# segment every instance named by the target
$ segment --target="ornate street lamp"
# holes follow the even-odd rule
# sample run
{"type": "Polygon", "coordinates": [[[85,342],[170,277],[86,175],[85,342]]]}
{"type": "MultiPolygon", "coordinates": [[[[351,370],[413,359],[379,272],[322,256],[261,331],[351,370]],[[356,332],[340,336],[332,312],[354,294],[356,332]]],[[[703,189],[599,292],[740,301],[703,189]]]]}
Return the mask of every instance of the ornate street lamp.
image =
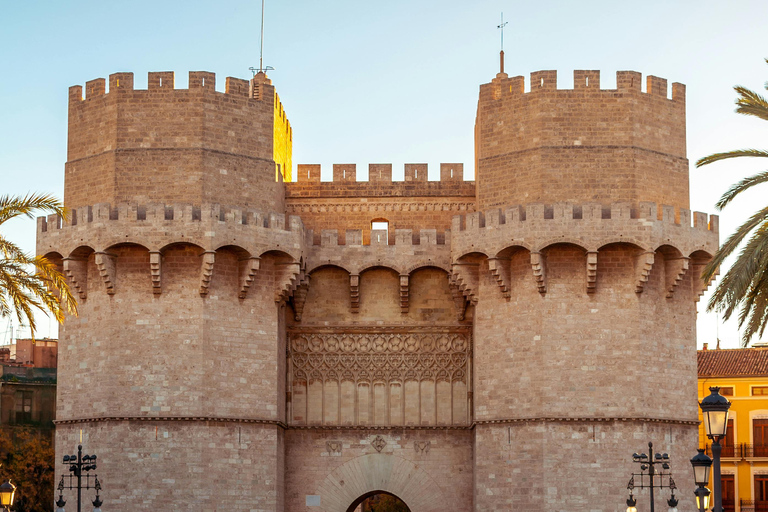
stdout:
{"type": "Polygon", "coordinates": [[[14,499],[15,495],[16,486],[9,481],[11,480],[8,480],[0,486],[0,506],[2,506],[6,512],[10,511],[10,508],[13,504],[14,499]]]}
{"type": "Polygon", "coordinates": [[[723,512],[722,503],[720,462],[721,448],[720,440],[726,436],[728,419],[728,411],[731,405],[728,399],[719,394],[720,387],[714,386],[709,388],[712,393],[703,399],[700,405],[702,412],[704,426],[707,437],[712,440],[713,465],[714,471],[713,479],[714,495],[714,512],[723,512]]]}
{"type": "Polygon", "coordinates": [[[92,488],[96,490],[96,499],[92,502],[94,506],[94,512],[101,512],[100,506],[103,504],[99,495],[101,488],[101,484],[96,474],[91,475],[89,472],[97,468],[96,461],[97,455],[82,455],[82,445],[78,445],[78,455],[65,455],[63,458],[63,463],[68,466],[70,474],[65,476],[63,473],[57,488],[59,492],[59,498],[56,504],[57,507],[56,512],[65,512],[64,506],[66,502],[63,498],[63,489],[77,489],[77,512],[81,512],[81,505],[82,489],[90,489],[92,488]],[[65,485],[65,477],[68,477],[68,481],[65,485]]]}
{"type": "Polygon", "coordinates": [[[667,453],[653,453],[653,444],[649,442],[649,454],[633,454],[633,462],[640,464],[641,473],[633,473],[629,481],[627,488],[630,493],[629,499],[627,501],[627,512],[637,512],[636,506],[637,500],[633,497],[633,492],[635,488],[643,489],[648,488],[650,491],[650,511],[654,512],[655,508],[654,489],[670,488],[671,496],[667,503],[669,508],[669,512],[677,512],[678,501],[674,494],[677,487],[670,472],[669,457],[667,453]],[[635,484],[635,477],[639,477],[639,484],[635,484]],[[667,480],[666,485],[664,481],[665,477],[667,480]],[[656,468],[657,464],[660,468],[656,468]]]}
{"type": "Polygon", "coordinates": [[[694,476],[694,480],[698,487],[695,492],[698,510],[703,512],[708,508],[710,491],[706,486],[709,481],[710,470],[712,465],[712,459],[705,454],[703,449],[698,449],[698,454],[691,459],[691,464],[693,468],[694,476]]]}

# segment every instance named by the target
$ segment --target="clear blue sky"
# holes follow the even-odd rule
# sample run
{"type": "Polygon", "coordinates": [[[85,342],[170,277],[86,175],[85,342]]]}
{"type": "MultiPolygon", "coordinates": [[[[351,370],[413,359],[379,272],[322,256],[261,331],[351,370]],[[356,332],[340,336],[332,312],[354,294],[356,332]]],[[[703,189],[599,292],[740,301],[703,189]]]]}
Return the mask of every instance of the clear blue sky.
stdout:
{"type": "MultiPolygon", "coordinates": [[[[498,70],[499,16],[502,11],[509,22],[505,36],[508,74],[517,75],[543,69],[558,69],[560,88],[571,88],[573,69],[600,69],[603,88],[615,87],[615,70],[633,70],[687,84],[688,154],[691,161],[715,151],[748,147],[768,148],[768,124],[733,114],[734,84],[761,90],[768,75],[766,35],[767,1],[545,1],[539,2],[499,1],[285,1],[267,0],[264,56],[294,129],[294,163],[322,163],[326,180],[332,163],[357,163],[364,180],[368,162],[392,162],[397,177],[405,162],[429,162],[431,177],[436,180],[439,162],[463,162],[471,178],[473,167],[473,128],[478,86],[490,80],[498,70]]],[[[147,71],[176,71],[176,87],[186,87],[188,70],[215,71],[220,91],[226,76],[249,78],[249,66],[258,66],[260,1],[146,1],[116,2],[76,1],[4,2],[0,16],[0,184],[0,193],[21,194],[31,190],[63,195],[63,170],[66,159],[67,87],[120,71],[134,71],[137,89],[145,87],[147,71]]],[[[731,182],[766,168],[757,161],[719,164],[691,172],[691,204],[694,209],[713,213],[715,201],[731,182]]],[[[739,205],[730,206],[721,216],[721,240],[765,200],[755,193],[739,205]]],[[[34,222],[14,222],[3,233],[34,251],[34,222]]],[[[717,319],[712,315],[699,315],[699,341],[714,344],[717,319]]],[[[724,347],[736,347],[738,336],[734,322],[718,327],[724,347]]],[[[0,319],[0,343],[6,338],[7,321],[0,319]]],[[[45,320],[39,335],[48,335],[45,320]]]]}

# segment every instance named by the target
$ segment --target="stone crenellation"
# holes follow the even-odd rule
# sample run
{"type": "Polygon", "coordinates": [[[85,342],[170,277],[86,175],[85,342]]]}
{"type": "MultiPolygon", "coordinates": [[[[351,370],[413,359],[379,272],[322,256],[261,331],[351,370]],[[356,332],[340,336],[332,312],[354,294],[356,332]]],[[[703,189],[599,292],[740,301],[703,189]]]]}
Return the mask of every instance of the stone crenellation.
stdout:
{"type": "Polygon", "coordinates": [[[718,246],[719,217],[689,210],[684,85],[653,77],[630,71],[618,71],[616,89],[601,89],[599,71],[575,71],[573,89],[558,89],[556,71],[532,72],[528,93],[523,78],[500,74],[480,88],[475,129],[475,181],[465,181],[463,163],[440,163],[440,181],[430,181],[427,163],[405,163],[402,181],[393,181],[393,164],[369,163],[367,181],[359,181],[356,163],[333,163],[332,181],[322,182],[320,164],[301,164],[291,171],[292,129],[272,82],[261,72],[250,81],[227,77],[224,92],[217,91],[214,73],[190,72],[188,89],[176,89],[173,72],[149,73],[147,89],[135,89],[133,73],[117,73],[70,88],[68,158],[65,170],[65,203],[72,211],[67,222],[54,215],[37,219],[37,250],[61,269],[79,300],[79,317],[67,319],[61,330],[57,416],[57,450],[67,450],[81,431],[87,449],[99,455],[104,498],[117,511],[139,508],[346,512],[364,494],[384,490],[404,499],[412,512],[510,510],[615,510],[615,489],[624,488],[633,453],[651,439],[677,460],[693,450],[696,434],[695,305],[708,285],[699,276],[718,246]],[[652,397],[641,385],[654,382],[652,397]]]}

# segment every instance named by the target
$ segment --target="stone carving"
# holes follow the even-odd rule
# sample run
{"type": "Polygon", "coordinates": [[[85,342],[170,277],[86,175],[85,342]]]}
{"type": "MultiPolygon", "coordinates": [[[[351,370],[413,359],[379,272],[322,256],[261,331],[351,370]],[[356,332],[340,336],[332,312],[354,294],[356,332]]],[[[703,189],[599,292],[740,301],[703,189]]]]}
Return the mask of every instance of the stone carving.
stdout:
{"type": "Polygon", "coordinates": [[[333,454],[341,454],[342,448],[342,442],[340,441],[327,441],[326,444],[327,449],[328,453],[333,454]]]}
{"type": "Polygon", "coordinates": [[[389,332],[375,331],[363,333],[290,333],[289,355],[293,369],[293,375],[296,380],[312,381],[393,382],[431,380],[452,382],[457,381],[466,382],[468,360],[470,352],[469,332],[416,332],[404,330],[399,332],[389,332]]]}
{"type": "Polygon", "coordinates": [[[424,454],[429,452],[431,442],[429,441],[415,441],[414,444],[414,448],[417,454],[419,453],[424,454]]]}
{"type": "Polygon", "coordinates": [[[386,441],[384,439],[381,435],[377,435],[373,441],[372,440],[372,445],[376,451],[380,453],[386,445],[386,441]]]}

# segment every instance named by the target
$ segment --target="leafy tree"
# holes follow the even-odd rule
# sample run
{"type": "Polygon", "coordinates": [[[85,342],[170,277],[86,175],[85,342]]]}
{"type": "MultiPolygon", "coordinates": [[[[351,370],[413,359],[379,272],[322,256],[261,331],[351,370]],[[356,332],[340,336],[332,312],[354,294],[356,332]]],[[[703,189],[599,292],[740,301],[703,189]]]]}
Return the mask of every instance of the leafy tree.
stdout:
{"type": "MultiPolygon", "coordinates": [[[[76,302],[63,276],[52,262],[41,256],[31,256],[23,252],[20,247],[8,240],[0,234],[0,318],[15,315],[20,323],[28,323],[34,336],[36,326],[33,309],[52,313],[59,322],[63,321],[65,312],[77,315],[76,302]]],[[[29,194],[23,197],[4,195],[0,197],[0,226],[8,220],[21,216],[33,218],[33,214],[39,211],[55,213],[65,217],[66,211],[60,201],[48,194],[29,194]]]]}
{"type": "Polygon", "coordinates": [[[361,512],[410,512],[410,511],[406,504],[398,498],[390,494],[383,493],[379,493],[368,498],[362,503],[361,512]]]}
{"type": "MultiPolygon", "coordinates": [[[[746,347],[753,336],[762,337],[768,322],[768,205],[758,211],[735,231],[719,249],[702,273],[702,278],[707,282],[714,277],[723,261],[746,241],[735,262],[717,286],[708,304],[707,311],[721,311],[726,321],[738,309],[738,328],[744,328],[741,345],[746,347]]],[[[736,112],[768,121],[768,101],[756,92],[741,86],[735,86],[738,95],[736,112]]],[[[715,205],[720,211],[742,192],[762,183],[768,182],[768,170],[743,179],[730,187],[715,205]]],[[[749,157],[768,158],[768,150],[743,149],[709,155],[697,161],[697,167],[732,158],[749,157]]]]}
{"type": "Polygon", "coordinates": [[[13,428],[0,430],[0,470],[3,480],[9,479],[17,486],[15,501],[12,509],[16,512],[47,512],[51,510],[54,497],[54,468],[55,454],[51,443],[45,431],[36,430],[25,428],[13,428]]]}

